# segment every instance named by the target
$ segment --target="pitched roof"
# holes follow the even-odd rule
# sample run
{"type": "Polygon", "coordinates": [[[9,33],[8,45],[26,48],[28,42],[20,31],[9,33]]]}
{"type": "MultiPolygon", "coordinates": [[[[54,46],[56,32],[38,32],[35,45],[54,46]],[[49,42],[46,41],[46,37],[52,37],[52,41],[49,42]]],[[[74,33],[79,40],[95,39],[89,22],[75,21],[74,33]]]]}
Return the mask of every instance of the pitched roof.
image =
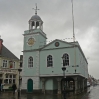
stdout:
{"type": "Polygon", "coordinates": [[[76,44],[73,44],[70,42],[63,41],[58,39],[56,39],[51,42],[47,44],[40,49],[42,49],[48,46],[54,42],[57,41],[63,42],[74,46],[76,44]]]}
{"type": "Polygon", "coordinates": [[[79,41],[73,42],[68,42],[57,39],[56,39],[51,42],[47,44],[43,47],[42,46],[41,50],[48,46],[54,42],[56,41],[60,41],[74,46],[74,47],[78,47],[80,50],[85,59],[87,63],[88,64],[87,60],[78,42],[79,41]]]}
{"type": "Polygon", "coordinates": [[[0,55],[2,57],[4,57],[12,59],[19,60],[14,54],[3,45],[2,44],[2,49],[0,55]]]}

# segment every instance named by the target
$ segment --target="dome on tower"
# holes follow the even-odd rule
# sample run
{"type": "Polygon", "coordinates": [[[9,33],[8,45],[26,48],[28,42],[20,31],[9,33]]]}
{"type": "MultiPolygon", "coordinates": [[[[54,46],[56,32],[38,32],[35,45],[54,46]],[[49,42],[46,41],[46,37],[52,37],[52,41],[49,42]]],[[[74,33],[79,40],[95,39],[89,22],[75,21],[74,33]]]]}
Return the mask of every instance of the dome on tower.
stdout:
{"type": "Polygon", "coordinates": [[[42,19],[36,14],[32,16],[30,20],[35,20],[42,21],[42,19]]]}
{"type": "Polygon", "coordinates": [[[42,31],[43,27],[43,22],[41,18],[37,15],[37,10],[40,10],[38,9],[37,9],[37,5],[36,5],[36,9],[32,8],[35,10],[35,15],[33,15],[29,21],[29,30],[34,29],[41,29],[42,31]]]}

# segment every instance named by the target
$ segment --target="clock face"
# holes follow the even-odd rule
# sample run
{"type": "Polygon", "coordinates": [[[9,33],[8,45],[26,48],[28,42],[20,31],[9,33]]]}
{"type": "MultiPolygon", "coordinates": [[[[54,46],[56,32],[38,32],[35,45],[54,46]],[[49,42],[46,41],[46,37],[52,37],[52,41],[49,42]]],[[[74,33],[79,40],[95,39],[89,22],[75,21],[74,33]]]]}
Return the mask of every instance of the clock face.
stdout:
{"type": "Polygon", "coordinates": [[[35,42],[34,38],[29,38],[28,40],[28,44],[32,46],[34,43],[35,42]]]}
{"type": "Polygon", "coordinates": [[[59,46],[59,42],[55,42],[55,46],[58,47],[59,46]]]}

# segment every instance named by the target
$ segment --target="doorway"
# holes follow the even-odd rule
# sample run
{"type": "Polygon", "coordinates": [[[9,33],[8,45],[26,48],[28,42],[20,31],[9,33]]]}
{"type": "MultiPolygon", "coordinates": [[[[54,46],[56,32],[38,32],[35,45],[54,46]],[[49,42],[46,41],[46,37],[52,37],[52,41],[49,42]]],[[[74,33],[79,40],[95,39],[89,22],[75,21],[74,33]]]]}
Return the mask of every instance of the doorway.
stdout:
{"type": "Polygon", "coordinates": [[[27,91],[28,93],[32,93],[33,91],[33,80],[32,79],[28,79],[27,84],[27,91]]]}
{"type": "Polygon", "coordinates": [[[65,87],[66,92],[74,92],[75,88],[75,83],[73,78],[67,77],[69,78],[63,78],[61,81],[61,90],[63,93],[64,89],[65,87]]]}

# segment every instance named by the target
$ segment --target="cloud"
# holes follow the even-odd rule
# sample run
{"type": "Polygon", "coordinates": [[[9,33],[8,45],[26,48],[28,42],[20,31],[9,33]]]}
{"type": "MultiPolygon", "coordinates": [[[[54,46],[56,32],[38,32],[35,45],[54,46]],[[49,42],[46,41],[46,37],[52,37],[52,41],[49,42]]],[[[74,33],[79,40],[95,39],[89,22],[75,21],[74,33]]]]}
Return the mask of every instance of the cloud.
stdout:
{"type": "MultiPolygon", "coordinates": [[[[23,46],[23,32],[29,28],[28,23],[29,19],[33,16],[35,12],[32,8],[35,8],[35,3],[37,3],[39,9],[38,14],[42,19],[44,23],[43,25],[44,27],[44,32],[47,34],[48,40],[49,41],[53,40],[57,38],[59,39],[71,38],[73,37],[72,20],[72,9],[71,0],[15,0],[0,0],[0,33],[1,37],[4,41],[4,45],[9,49],[18,57],[22,54],[23,46]]],[[[99,6],[99,1],[97,0],[74,0],[74,16],[75,32],[76,40],[79,42],[82,49],[86,57],[89,57],[88,61],[89,63],[89,73],[93,75],[98,78],[99,78],[98,73],[98,71],[96,72],[97,69],[99,64],[98,62],[99,58],[98,53],[99,55],[99,50],[98,52],[99,46],[99,42],[98,44],[99,38],[99,28],[98,30],[99,24],[99,10],[98,12],[99,6]],[[94,63],[96,67],[95,69],[94,67],[94,63]]],[[[67,39],[66,39],[66,41],[70,41],[67,39]]],[[[72,41],[73,41],[73,39],[69,40],[72,41]]]]}

